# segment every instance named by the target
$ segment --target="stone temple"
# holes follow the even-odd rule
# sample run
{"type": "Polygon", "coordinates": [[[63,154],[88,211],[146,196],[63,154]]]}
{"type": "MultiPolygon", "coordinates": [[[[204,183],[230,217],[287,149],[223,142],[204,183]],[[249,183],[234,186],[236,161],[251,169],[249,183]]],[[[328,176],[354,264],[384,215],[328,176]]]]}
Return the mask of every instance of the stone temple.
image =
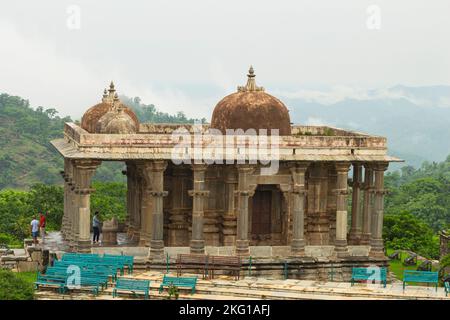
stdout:
{"type": "Polygon", "coordinates": [[[134,112],[120,101],[112,83],[100,102],[86,111],[80,124],[65,123],[64,137],[51,142],[64,158],[64,210],[62,233],[73,251],[86,252],[91,250],[90,228],[91,224],[90,194],[95,191],[91,188],[91,178],[102,161],[121,161],[126,165],[127,189],[127,207],[126,232],[136,247],[148,248],[147,267],[162,265],[167,253],[172,257],[179,253],[238,255],[245,259],[251,256],[254,269],[261,274],[282,272],[282,266],[288,263],[298,278],[307,277],[314,278],[333,270],[344,277],[355,266],[386,265],[382,236],[384,194],[383,178],[389,162],[402,161],[387,155],[387,138],[325,126],[291,125],[288,109],[282,102],[256,85],[254,70],[250,68],[246,85],[219,101],[214,109],[210,124],[195,125],[140,123],[134,112]],[[256,161],[255,150],[264,150],[278,162],[276,173],[266,174],[267,163],[256,161]],[[185,143],[181,149],[184,162],[174,161],[174,148],[180,144],[180,138],[185,143]],[[225,149],[226,161],[208,161],[225,149]],[[235,134],[230,136],[212,135],[211,131],[224,133],[235,128],[235,134]],[[269,150],[267,141],[276,141],[277,146],[269,150]],[[265,128],[268,132],[265,140],[260,138],[265,128]],[[182,129],[183,134],[175,134],[182,129]]]}

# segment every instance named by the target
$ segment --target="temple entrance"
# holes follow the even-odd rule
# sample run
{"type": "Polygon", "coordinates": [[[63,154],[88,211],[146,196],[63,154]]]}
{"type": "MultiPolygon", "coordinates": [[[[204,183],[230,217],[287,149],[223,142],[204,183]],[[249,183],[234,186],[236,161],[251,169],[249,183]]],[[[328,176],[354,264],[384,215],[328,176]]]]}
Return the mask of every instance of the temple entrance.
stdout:
{"type": "Polygon", "coordinates": [[[266,190],[262,191],[255,192],[253,199],[252,225],[252,232],[254,235],[265,236],[270,236],[271,232],[271,208],[272,192],[266,190]]]}
{"type": "Polygon", "coordinates": [[[276,185],[261,185],[257,187],[253,196],[250,200],[249,206],[250,216],[250,245],[282,245],[284,237],[282,235],[283,225],[282,220],[283,204],[281,192],[276,185]]]}

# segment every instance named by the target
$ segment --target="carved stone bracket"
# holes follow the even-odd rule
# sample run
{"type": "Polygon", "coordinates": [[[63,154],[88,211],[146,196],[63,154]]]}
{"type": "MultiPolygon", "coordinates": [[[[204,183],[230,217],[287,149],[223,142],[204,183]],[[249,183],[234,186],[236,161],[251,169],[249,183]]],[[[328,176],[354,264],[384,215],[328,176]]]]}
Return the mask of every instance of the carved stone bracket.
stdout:
{"type": "Polygon", "coordinates": [[[149,192],[151,196],[156,197],[164,197],[168,195],[168,191],[151,191],[149,192]]]}
{"type": "Polygon", "coordinates": [[[206,190],[189,190],[188,192],[189,196],[195,196],[204,197],[208,197],[210,193],[210,191],[206,190]]]}
{"type": "Polygon", "coordinates": [[[333,194],[338,195],[348,195],[349,193],[348,189],[334,189],[333,192],[333,194]]]}

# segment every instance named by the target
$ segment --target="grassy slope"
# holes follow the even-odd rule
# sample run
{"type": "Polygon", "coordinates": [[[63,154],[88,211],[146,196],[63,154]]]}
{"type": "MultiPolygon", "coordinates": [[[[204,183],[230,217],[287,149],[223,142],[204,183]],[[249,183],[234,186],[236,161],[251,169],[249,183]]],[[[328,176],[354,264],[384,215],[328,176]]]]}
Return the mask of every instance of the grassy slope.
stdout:
{"type": "MultiPolygon", "coordinates": [[[[408,257],[407,253],[403,252],[401,255],[401,260],[390,260],[389,263],[389,271],[393,272],[398,280],[403,280],[403,274],[404,270],[411,270],[415,271],[420,263],[420,260],[416,265],[410,266],[405,266],[403,263],[404,259],[408,257]]],[[[387,255],[389,255],[395,251],[395,250],[387,248],[387,255]]],[[[421,284],[412,283],[407,285],[421,285],[423,286],[425,284],[421,284]]],[[[432,267],[432,271],[438,271],[433,267],[432,267]]]]}

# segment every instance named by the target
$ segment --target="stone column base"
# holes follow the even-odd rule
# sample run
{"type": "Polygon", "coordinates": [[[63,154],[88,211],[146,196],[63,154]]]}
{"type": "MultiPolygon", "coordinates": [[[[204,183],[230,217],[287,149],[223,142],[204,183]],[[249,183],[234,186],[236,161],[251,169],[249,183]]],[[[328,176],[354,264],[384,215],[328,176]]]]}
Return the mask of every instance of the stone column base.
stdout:
{"type": "Polygon", "coordinates": [[[335,242],[335,246],[334,250],[338,258],[343,258],[349,256],[349,253],[347,245],[347,240],[340,239],[336,239],[335,242]]]}
{"type": "Polygon", "coordinates": [[[191,240],[190,243],[190,253],[193,254],[203,254],[205,253],[205,249],[204,247],[205,241],[203,240],[191,240]]]}
{"type": "Polygon", "coordinates": [[[305,240],[303,239],[293,239],[291,243],[291,252],[292,256],[304,256],[305,254],[305,240]]]}
{"type": "Polygon", "coordinates": [[[249,241],[247,240],[236,240],[236,255],[241,256],[248,256],[250,255],[249,248],[249,241]]]}
{"type": "Polygon", "coordinates": [[[143,246],[148,247],[150,246],[150,242],[151,242],[148,237],[148,235],[142,232],[140,232],[139,235],[139,240],[138,242],[139,246],[143,246]]]}
{"type": "Polygon", "coordinates": [[[350,231],[349,237],[348,241],[350,245],[359,245],[361,241],[361,236],[362,238],[361,232],[355,231],[350,231]]]}
{"type": "Polygon", "coordinates": [[[91,241],[89,240],[79,240],[78,243],[77,250],[75,251],[82,253],[91,253],[91,241]]]}
{"type": "Polygon", "coordinates": [[[370,243],[371,247],[370,249],[369,256],[376,257],[383,257],[385,256],[384,251],[384,244],[382,239],[371,239],[370,243]]]}
{"type": "Polygon", "coordinates": [[[232,246],[235,244],[236,240],[236,228],[237,224],[235,215],[227,214],[223,216],[222,227],[222,232],[223,242],[224,246],[232,246]]]}
{"type": "Polygon", "coordinates": [[[360,245],[370,245],[371,238],[371,234],[369,233],[363,233],[361,236],[360,245]]]}
{"type": "Polygon", "coordinates": [[[152,240],[150,241],[149,260],[156,261],[160,261],[164,260],[164,244],[163,240],[152,240]]]}

